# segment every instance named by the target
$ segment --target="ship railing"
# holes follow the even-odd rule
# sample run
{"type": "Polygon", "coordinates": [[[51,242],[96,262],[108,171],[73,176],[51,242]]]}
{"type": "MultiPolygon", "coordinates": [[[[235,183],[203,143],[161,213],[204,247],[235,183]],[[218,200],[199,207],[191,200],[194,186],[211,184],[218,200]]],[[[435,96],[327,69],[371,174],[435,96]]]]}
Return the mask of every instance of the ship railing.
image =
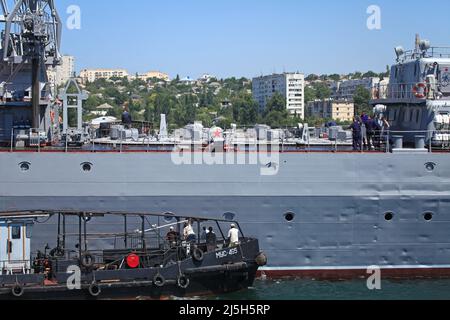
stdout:
{"type": "MultiPolygon", "coordinates": [[[[407,136],[409,143],[405,144],[405,146],[420,150],[428,150],[429,154],[435,151],[450,151],[450,130],[383,130],[380,132],[376,132],[374,136],[374,142],[376,145],[374,151],[390,153],[395,149],[403,149],[404,147],[404,141],[407,136]]],[[[367,151],[368,139],[367,135],[362,131],[361,144],[361,152],[367,151]]]]}
{"type": "Polygon", "coordinates": [[[450,58],[450,47],[440,46],[442,47],[431,47],[425,52],[419,52],[415,50],[407,50],[403,55],[403,60],[411,60],[421,58],[450,58]]]}
{"type": "Polygon", "coordinates": [[[449,85],[442,82],[444,81],[439,81],[435,84],[431,84],[424,81],[422,85],[418,83],[409,83],[387,84],[379,84],[374,87],[371,92],[371,100],[384,100],[389,99],[400,100],[405,99],[426,100],[424,99],[434,100],[438,99],[445,98],[446,93],[440,92],[439,88],[449,85]]]}
{"type": "MultiPolygon", "coordinates": [[[[445,128],[441,130],[390,130],[384,129],[375,133],[374,137],[375,149],[367,150],[362,143],[360,148],[357,150],[353,150],[352,145],[352,138],[348,129],[344,126],[337,136],[328,135],[321,139],[309,137],[303,141],[284,137],[271,142],[263,141],[245,144],[239,143],[235,144],[231,143],[224,148],[223,152],[253,152],[257,151],[266,152],[278,152],[282,153],[297,152],[347,152],[351,151],[366,152],[370,151],[385,152],[391,152],[394,141],[398,136],[407,137],[410,145],[414,143],[415,137],[419,138],[424,136],[425,143],[430,152],[434,150],[450,150],[450,131],[445,128]],[[347,133],[344,140],[342,132],[347,133]]],[[[11,129],[10,147],[6,149],[10,152],[18,152],[25,151],[34,152],[59,151],[69,153],[73,151],[80,152],[80,148],[71,148],[67,143],[59,148],[51,148],[47,150],[43,145],[45,141],[44,136],[44,131],[39,129],[11,129]],[[30,147],[28,138],[30,134],[34,135],[36,143],[30,147]],[[22,131],[24,137],[17,137],[18,130],[22,131]],[[16,144],[19,140],[25,143],[23,147],[16,144]]],[[[135,151],[131,148],[125,148],[125,141],[121,139],[118,140],[116,146],[106,152],[115,152],[119,153],[130,152],[150,152],[155,149],[151,147],[150,138],[146,138],[143,142],[137,145],[135,151]]],[[[91,139],[91,144],[87,148],[81,149],[81,152],[103,152],[102,148],[91,139]]],[[[211,152],[210,147],[203,145],[187,147],[187,152],[191,151],[198,152],[211,152]]],[[[366,134],[363,129],[361,132],[361,141],[363,142],[366,138],[366,134]]],[[[164,150],[164,152],[170,152],[170,150],[164,150]]]]}
{"type": "MultiPolygon", "coordinates": [[[[140,233],[131,233],[118,235],[110,234],[96,234],[86,235],[86,239],[93,245],[98,241],[103,244],[110,243],[107,249],[100,250],[96,249],[85,249],[93,258],[95,266],[101,268],[108,269],[115,266],[118,270],[126,266],[126,260],[130,253],[137,255],[144,264],[148,258],[157,259],[165,265],[174,259],[175,254],[177,261],[181,261],[183,256],[186,258],[190,256],[195,248],[199,248],[205,252],[211,252],[230,247],[229,239],[224,236],[222,230],[215,241],[212,249],[207,245],[206,239],[202,239],[197,235],[196,239],[192,241],[188,241],[180,237],[176,241],[172,242],[159,233],[151,234],[146,234],[144,238],[140,233]]],[[[80,252],[76,250],[65,250],[65,257],[69,260],[78,260],[80,252]]],[[[252,239],[242,236],[239,239],[241,244],[252,239]]],[[[66,234],[66,237],[78,237],[78,234],[66,234]]]]}
{"type": "Polygon", "coordinates": [[[13,151],[17,149],[16,144],[17,140],[24,142],[24,148],[21,149],[26,149],[27,147],[35,149],[39,152],[41,152],[41,147],[44,145],[45,139],[42,139],[45,134],[45,131],[39,128],[14,128],[14,126],[11,130],[10,145],[10,152],[15,152],[13,151]],[[24,132],[22,137],[16,135],[16,133],[21,133],[19,132],[24,132]]]}

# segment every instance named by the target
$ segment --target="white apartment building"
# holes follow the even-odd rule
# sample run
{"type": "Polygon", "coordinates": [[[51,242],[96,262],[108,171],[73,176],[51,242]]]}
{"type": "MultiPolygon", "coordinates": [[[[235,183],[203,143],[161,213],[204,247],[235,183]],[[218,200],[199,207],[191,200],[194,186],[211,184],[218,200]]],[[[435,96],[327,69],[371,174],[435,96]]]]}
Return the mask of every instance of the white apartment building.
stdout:
{"type": "Polygon", "coordinates": [[[286,98],[286,108],[292,115],[296,115],[303,120],[305,116],[304,89],[305,83],[304,74],[298,73],[284,73],[282,74],[276,74],[254,78],[252,83],[253,91],[253,97],[258,102],[261,112],[266,107],[267,103],[276,92],[286,98]]]}
{"type": "Polygon", "coordinates": [[[151,71],[143,74],[139,74],[136,76],[130,76],[129,79],[132,80],[137,79],[141,80],[146,81],[149,79],[153,79],[153,78],[168,82],[169,80],[170,82],[170,77],[168,74],[158,71],[151,71]]]}
{"type": "Polygon", "coordinates": [[[66,55],[62,57],[60,65],[54,68],[48,69],[47,73],[49,81],[52,85],[61,86],[67,83],[70,78],[74,76],[75,72],[75,57],[66,55]]]}
{"type": "Polygon", "coordinates": [[[119,77],[117,78],[129,77],[128,71],[124,69],[83,69],[80,74],[80,78],[85,82],[93,82],[99,79],[107,79],[114,78],[119,77]]]}
{"type": "Polygon", "coordinates": [[[336,93],[333,96],[334,99],[339,100],[353,100],[353,97],[357,88],[361,86],[370,92],[373,99],[377,94],[378,90],[386,87],[389,83],[389,79],[382,80],[377,77],[373,77],[369,78],[348,80],[339,82],[336,93]]]}

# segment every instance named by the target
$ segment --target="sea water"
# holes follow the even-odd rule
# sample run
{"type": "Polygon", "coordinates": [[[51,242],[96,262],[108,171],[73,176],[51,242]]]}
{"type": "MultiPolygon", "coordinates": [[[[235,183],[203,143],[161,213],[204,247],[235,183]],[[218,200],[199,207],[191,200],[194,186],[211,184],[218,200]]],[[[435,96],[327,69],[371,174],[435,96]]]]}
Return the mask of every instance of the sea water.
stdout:
{"type": "Polygon", "coordinates": [[[220,300],[390,300],[450,300],[450,279],[443,280],[386,280],[382,281],[380,290],[369,290],[366,280],[339,281],[297,280],[257,280],[252,288],[241,292],[219,296],[211,299],[220,300]]]}

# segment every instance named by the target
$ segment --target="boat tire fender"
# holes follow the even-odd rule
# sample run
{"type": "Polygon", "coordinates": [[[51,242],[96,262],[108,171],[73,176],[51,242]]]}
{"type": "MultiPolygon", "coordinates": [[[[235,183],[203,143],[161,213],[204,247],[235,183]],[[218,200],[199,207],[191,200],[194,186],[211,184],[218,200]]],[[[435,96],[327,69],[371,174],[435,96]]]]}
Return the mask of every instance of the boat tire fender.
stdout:
{"type": "Polygon", "coordinates": [[[195,248],[192,255],[193,259],[198,262],[202,262],[204,258],[204,252],[199,248],[195,248]]]}
{"type": "Polygon", "coordinates": [[[260,267],[262,267],[266,265],[267,265],[268,259],[266,255],[262,252],[258,254],[255,260],[256,264],[260,267]]]}
{"type": "Polygon", "coordinates": [[[190,283],[190,282],[189,278],[185,275],[182,274],[178,276],[177,282],[178,286],[183,289],[187,289],[189,287],[190,283]]]}
{"type": "Polygon", "coordinates": [[[101,288],[97,283],[93,282],[89,287],[88,289],[89,293],[92,297],[98,297],[101,293],[101,288]]]}
{"type": "Polygon", "coordinates": [[[166,282],[165,278],[160,274],[157,274],[153,279],[153,283],[156,287],[160,287],[160,288],[164,286],[165,286],[166,282]]]}
{"type": "Polygon", "coordinates": [[[18,298],[23,296],[24,292],[24,289],[22,285],[18,284],[16,284],[12,289],[11,291],[13,296],[18,298]]]}
{"type": "Polygon", "coordinates": [[[94,266],[94,262],[95,262],[94,258],[92,254],[88,252],[82,253],[80,261],[82,266],[86,268],[91,268],[94,266]]]}

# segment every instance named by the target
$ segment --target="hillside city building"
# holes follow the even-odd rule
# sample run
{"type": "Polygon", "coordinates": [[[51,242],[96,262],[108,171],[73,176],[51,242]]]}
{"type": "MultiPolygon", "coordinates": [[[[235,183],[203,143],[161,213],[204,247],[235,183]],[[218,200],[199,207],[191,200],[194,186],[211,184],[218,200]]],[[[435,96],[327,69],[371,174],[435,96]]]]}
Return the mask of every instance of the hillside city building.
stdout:
{"type": "Polygon", "coordinates": [[[304,89],[305,83],[304,74],[298,73],[284,73],[282,74],[276,74],[258,77],[253,79],[253,96],[259,105],[261,112],[266,106],[268,101],[277,93],[281,94],[286,100],[286,107],[290,114],[295,115],[303,120],[305,116],[304,89]]]}
{"type": "Polygon", "coordinates": [[[317,100],[309,102],[307,106],[307,117],[316,117],[326,119],[331,119],[335,121],[343,122],[347,122],[352,121],[355,114],[355,109],[353,101],[328,99],[326,100],[317,100]]]}
{"type": "Polygon", "coordinates": [[[93,82],[100,79],[122,78],[125,77],[131,80],[137,80],[135,79],[146,81],[149,79],[155,78],[164,81],[170,81],[169,75],[165,73],[157,71],[152,71],[142,74],[130,75],[127,70],[123,69],[85,69],[80,72],[80,77],[83,82],[93,82]]]}
{"type": "Polygon", "coordinates": [[[156,71],[151,71],[143,74],[139,74],[134,76],[130,76],[129,79],[131,80],[138,79],[143,81],[147,81],[149,79],[156,79],[164,81],[170,81],[170,76],[167,74],[162,72],[156,71]]]}
{"type": "Polygon", "coordinates": [[[80,72],[80,78],[81,78],[83,82],[93,82],[100,79],[108,79],[118,77],[118,78],[129,77],[128,71],[124,69],[85,69],[80,72]]]}
{"type": "Polygon", "coordinates": [[[369,77],[371,78],[355,79],[349,80],[345,80],[338,82],[335,90],[332,97],[336,100],[352,100],[356,90],[358,87],[362,87],[369,91],[374,99],[379,93],[380,88],[386,88],[389,83],[389,79],[382,80],[377,77],[369,77]]]}
{"type": "Polygon", "coordinates": [[[49,82],[57,86],[61,86],[65,84],[69,79],[75,75],[75,58],[72,56],[66,55],[62,57],[61,64],[55,68],[51,68],[47,70],[47,74],[49,79],[49,82]]]}

